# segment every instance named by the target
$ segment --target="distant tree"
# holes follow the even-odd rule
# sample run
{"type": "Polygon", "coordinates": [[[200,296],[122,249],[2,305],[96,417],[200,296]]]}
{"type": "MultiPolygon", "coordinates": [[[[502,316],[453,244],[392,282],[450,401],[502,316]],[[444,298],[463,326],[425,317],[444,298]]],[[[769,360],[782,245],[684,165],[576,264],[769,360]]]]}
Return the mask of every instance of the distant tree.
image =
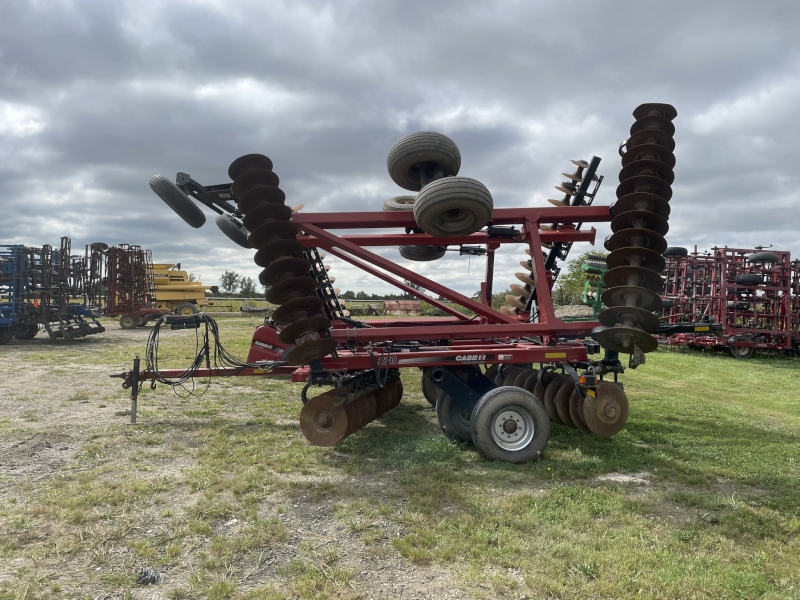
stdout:
{"type": "Polygon", "coordinates": [[[605,257],[609,254],[604,251],[591,251],[582,254],[571,261],[567,264],[566,269],[562,270],[557,279],[553,292],[552,297],[554,305],[560,306],[582,304],[581,298],[587,273],[580,266],[591,256],[600,256],[605,257]]]}
{"type": "Polygon", "coordinates": [[[356,299],[356,295],[354,291],[348,290],[343,293],[339,294],[338,298],[345,299],[356,299]]]}
{"type": "Polygon", "coordinates": [[[240,282],[240,286],[239,295],[248,298],[256,297],[258,293],[255,280],[251,277],[246,276],[241,278],[240,282]]]}
{"type": "Polygon", "coordinates": [[[370,295],[363,291],[356,292],[355,299],[366,300],[370,299],[370,295]]]}
{"type": "Polygon", "coordinates": [[[228,294],[235,294],[239,287],[241,279],[240,275],[233,271],[225,271],[220,278],[220,287],[222,292],[228,294]]]}

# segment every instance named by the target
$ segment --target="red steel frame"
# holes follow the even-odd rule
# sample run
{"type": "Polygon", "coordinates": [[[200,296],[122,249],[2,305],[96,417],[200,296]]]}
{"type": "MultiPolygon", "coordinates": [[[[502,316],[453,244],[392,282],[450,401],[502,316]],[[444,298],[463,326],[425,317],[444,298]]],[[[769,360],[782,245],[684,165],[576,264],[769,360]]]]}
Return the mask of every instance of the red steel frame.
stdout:
{"type": "MultiPolygon", "coordinates": [[[[609,222],[611,218],[610,206],[579,206],[512,209],[494,209],[490,225],[521,225],[520,235],[516,239],[489,237],[484,233],[476,233],[460,238],[438,238],[421,233],[334,234],[329,230],[402,229],[418,227],[411,212],[296,213],[291,218],[302,233],[298,238],[306,247],[322,249],[416,296],[456,318],[398,319],[369,320],[370,328],[357,328],[335,320],[329,334],[340,343],[337,353],[322,360],[323,369],[333,371],[373,369],[377,364],[394,368],[430,366],[454,366],[467,364],[587,362],[586,346],[580,342],[558,342],[560,336],[586,336],[598,325],[598,321],[564,322],[555,316],[551,298],[552,277],[545,271],[544,259],[540,250],[543,244],[595,241],[596,231],[576,229],[574,223],[609,222]],[[487,247],[487,264],[479,302],[369,251],[367,247],[410,245],[437,246],[481,243],[487,247]],[[530,246],[539,312],[534,322],[528,322],[529,315],[508,316],[491,307],[494,251],[503,243],[530,246]],[[477,313],[471,318],[407,285],[402,279],[477,313]],[[390,343],[423,341],[431,344],[411,349],[408,344],[398,344],[398,351],[390,343]],[[554,231],[540,231],[542,224],[557,225],[554,231]]],[[[280,360],[284,348],[278,343],[274,325],[263,325],[256,330],[247,361],[280,360]]],[[[294,381],[306,381],[309,367],[283,366],[267,371],[258,368],[238,369],[216,369],[208,365],[194,374],[198,377],[225,375],[291,375],[294,381]]],[[[153,379],[153,373],[142,372],[139,379],[153,379]]],[[[179,372],[165,370],[160,373],[167,378],[179,372]]]]}
{"type": "Polygon", "coordinates": [[[713,248],[713,253],[700,254],[696,250],[687,257],[668,259],[665,271],[666,297],[673,301],[673,306],[664,312],[663,320],[670,323],[709,320],[723,324],[723,337],[698,334],[679,334],[660,340],[668,345],[686,344],[690,346],[738,346],[772,350],[792,350],[800,345],[800,261],[791,262],[790,252],[769,250],[779,258],[774,264],[749,263],[748,256],[764,249],[713,248]],[[759,274],[763,283],[756,285],[736,284],[735,277],[749,274],[759,274]]]}

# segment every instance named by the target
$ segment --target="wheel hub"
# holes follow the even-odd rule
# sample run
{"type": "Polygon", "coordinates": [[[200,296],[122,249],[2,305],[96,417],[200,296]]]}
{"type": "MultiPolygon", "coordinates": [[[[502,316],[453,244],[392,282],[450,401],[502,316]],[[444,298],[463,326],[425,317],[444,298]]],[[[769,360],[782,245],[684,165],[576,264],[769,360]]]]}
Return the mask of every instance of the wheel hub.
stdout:
{"type": "Polygon", "coordinates": [[[495,442],[501,447],[507,450],[516,451],[524,449],[530,442],[533,438],[534,430],[533,417],[528,411],[521,408],[514,407],[514,408],[503,410],[496,415],[493,421],[492,432],[492,436],[495,442]]]}
{"type": "Polygon", "coordinates": [[[320,411],[316,416],[315,420],[315,424],[321,429],[327,429],[331,427],[333,420],[332,415],[327,411],[320,411]]]}
{"type": "Polygon", "coordinates": [[[604,407],[604,412],[606,416],[610,419],[616,418],[617,411],[616,407],[613,403],[609,402],[604,407]]]}

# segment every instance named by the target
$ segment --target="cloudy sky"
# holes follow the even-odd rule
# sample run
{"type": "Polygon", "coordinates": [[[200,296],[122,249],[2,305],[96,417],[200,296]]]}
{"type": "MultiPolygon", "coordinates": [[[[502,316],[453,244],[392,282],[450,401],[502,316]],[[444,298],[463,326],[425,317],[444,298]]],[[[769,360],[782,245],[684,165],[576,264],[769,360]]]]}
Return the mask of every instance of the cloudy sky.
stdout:
{"type": "MultiPolygon", "coordinates": [[[[544,206],[574,158],[602,157],[600,171],[606,178],[595,203],[612,203],[620,166],[617,148],[633,121],[631,111],[642,102],[667,102],[676,106],[676,177],[668,243],[683,246],[770,246],[800,255],[800,128],[796,111],[800,105],[800,3],[795,0],[751,2],[742,0],[694,1],[390,1],[287,2],[216,0],[0,0],[0,243],[54,244],[66,234],[76,250],[93,241],[136,244],[152,250],[156,262],[178,261],[213,284],[225,269],[257,277],[252,252],[233,245],[214,225],[212,212],[205,227],[193,230],[152,193],[147,182],[155,172],[172,178],[181,170],[206,185],[228,182],[227,165],[239,155],[258,151],[272,157],[289,204],[305,203],[305,211],[380,210],[384,198],[403,193],[386,174],[386,154],[396,140],[413,131],[434,130],[450,136],[462,150],[462,174],[480,180],[492,191],[496,207],[544,206]]],[[[433,264],[404,262],[395,249],[384,253],[468,294],[477,290],[484,259],[455,256],[433,264]]],[[[344,290],[390,291],[390,287],[334,259],[331,273],[344,290]]],[[[522,253],[508,249],[498,254],[497,288],[511,282],[522,253]]],[[[604,223],[598,229],[598,243],[609,231],[604,223]]]]}

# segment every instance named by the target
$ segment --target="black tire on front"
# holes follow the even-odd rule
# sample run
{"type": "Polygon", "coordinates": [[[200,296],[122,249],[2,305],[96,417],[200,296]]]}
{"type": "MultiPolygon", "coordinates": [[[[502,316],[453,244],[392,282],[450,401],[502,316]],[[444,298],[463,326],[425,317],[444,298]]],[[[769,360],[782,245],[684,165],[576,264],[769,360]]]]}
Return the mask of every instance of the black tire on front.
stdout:
{"type": "Polygon", "coordinates": [[[752,264],[759,263],[774,263],[778,262],[778,255],[773,252],[757,252],[748,256],[748,262],[752,264]]]}
{"type": "Polygon", "coordinates": [[[446,246],[399,246],[399,251],[401,256],[406,259],[420,262],[437,260],[445,256],[447,248],[446,246]]]}
{"type": "Polygon", "coordinates": [[[479,181],[464,177],[448,177],[431,182],[421,190],[414,205],[414,217],[418,225],[425,233],[442,238],[461,237],[479,231],[490,221],[493,209],[493,199],[488,189],[479,181]]]}
{"type": "Polygon", "coordinates": [[[34,322],[27,322],[23,323],[19,323],[15,325],[14,330],[15,331],[14,336],[18,339],[32,339],[38,334],[39,328],[38,323],[34,322]]]}
{"type": "Polygon", "coordinates": [[[138,322],[137,316],[133,314],[125,314],[120,317],[119,322],[121,329],[132,329],[136,327],[138,322]]]}
{"type": "Polygon", "coordinates": [[[663,252],[662,256],[669,258],[685,257],[688,256],[688,250],[683,247],[669,247],[663,252]]]}
{"type": "Polygon", "coordinates": [[[739,336],[735,336],[729,339],[729,344],[727,348],[729,353],[733,358],[740,359],[749,359],[753,355],[754,351],[753,347],[745,346],[738,346],[730,345],[731,342],[740,341],[749,341],[749,338],[739,336]]]}
{"type": "Polygon", "coordinates": [[[198,309],[195,304],[189,303],[185,303],[180,305],[175,309],[174,313],[180,315],[187,316],[199,313],[198,309]]]}
{"type": "Polygon", "coordinates": [[[215,223],[225,236],[240,246],[246,248],[251,248],[248,238],[249,233],[244,227],[241,221],[230,215],[218,215],[215,219],[215,223]]]}
{"type": "Polygon", "coordinates": [[[387,169],[393,181],[402,188],[412,191],[419,191],[422,187],[420,174],[423,170],[431,172],[440,171],[446,177],[457,175],[461,164],[461,156],[457,146],[451,139],[440,133],[423,131],[410,134],[400,139],[390,150],[387,159],[387,169]]]}
{"type": "Polygon", "coordinates": [[[151,178],[149,184],[152,190],[177,214],[188,224],[195,228],[199,228],[205,223],[206,219],[205,215],[189,196],[188,196],[174,183],[158,173],[151,178]]]}
{"type": "Polygon", "coordinates": [[[405,195],[401,196],[396,196],[386,199],[383,204],[382,209],[385,212],[400,212],[411,211],[413,210],[413,206],[416,200],[416,196],[405,195]]]}
{"type": "Polygon", "coordinates": [[[470,425],[471,413],[462,407],[451,397],[443,393],[438,396],[436,404],[436,414],[439,427],[446,436],[454,441],[465,442],[471,441],[471,432],[470,425]]]}
{"type": "Polygon", "coordinates": [[[489,460],[519,463],[537,460],[541,457],[549,440],[550,432],[550,420],[543,406],[532,393],[517,387],[501,387],[488,391],[480,400],[471,415],[471,435],[473,443],[480,453],[489,460]]]}
{"type": "Polygon", "coordinates": [[[763,276],[759,274],[743,274],[734,277],[734,282],[741,285],[761,285],[764,281],[763,276]]]}

